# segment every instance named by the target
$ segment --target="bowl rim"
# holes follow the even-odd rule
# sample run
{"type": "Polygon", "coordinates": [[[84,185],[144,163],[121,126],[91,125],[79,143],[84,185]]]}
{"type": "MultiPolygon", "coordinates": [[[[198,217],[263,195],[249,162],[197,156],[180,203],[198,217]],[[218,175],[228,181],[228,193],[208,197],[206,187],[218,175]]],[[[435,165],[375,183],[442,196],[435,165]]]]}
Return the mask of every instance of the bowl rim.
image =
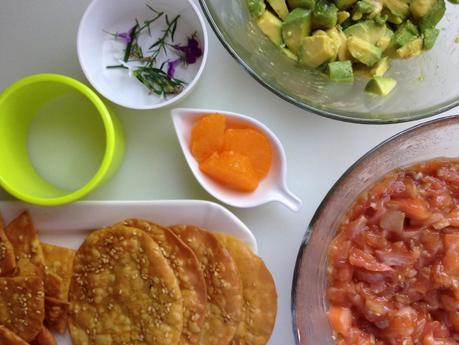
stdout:
{"type": "Polygon", "coordinates": [[[396,114],[406,116],[402,118],[381,119],[375,118],[360,118],[350,117],[356,112],[347,112],[344,110],[340,112],[334,112],[318,108],[299,101],[290,96],[286,93],[275,88],[258,75],[239,55],[233,47],[226,41],[222,32],[213,18],[210,10],[207,4],[207,0],[198,0],[210,26],[223,46],[227,51],[239,64],[246,71],[261,85],[282,99],[304,110],[323,117],[335,120],[352,123],[363,124],[373,124],[377,125],[401,123],[419,120],[440,114],[449,110],[459,105],[459,97],[450,102],[444,103],[437,107],[433,107],[427,108],[420,112],[416,116],[408,117],[413,112],[401,112],[396,114]]]}
{"type": "MultiPolygon", "coordinates": [[[[195,3],[191,0],[186,0],[186,2],[191,8],[198,19],[203,34],[201,65],[191,81],[187,85],[183,91],[167,100],[158,102],[159,103],[148,105],[138,105],[122,102],[112,97],[107,96],[106,92],[100,87],[96,85],[91,73],[89,73],[86,67],[85,60],[82,55],[82,43],[83,37],[82,33],[84,25],[91,13],[94,6],[98,3],[106,0],[93,0],[86,9],[79,23],[76,43],[77,53],[80,66],[85,76],[94,89],[105,98],[118,105],[129,109],[142,110],[149,110],[158,109],[169,106],[185,98],[194,88],[202,75],[207,62],[209,46],[207,28],[203,17],[195,3]]],[[[170,0],[174,2],[178,0],[170,0]]]]}
{"type": "Polygon", "coordinates": [[[301,345],[298,333],[298,328],[296,324],[296,317],[297,281],[298,283],[301,268],[301,264],[304,258],[304,253],[309,243],[312,233],[312,231],[317,221],[323,213],[329,201],[333,196],[343,181],[347,179],[351,175],[354,170],[366,162],[370,158],[376,154],[384,147],[395,142],[400,139],[409,134],[428,130],[438,126],[443,126],[450,122],[459,122],[459,115],[450,115],[422,123],[403,130],[391,136],[372,148],[353,163],[338,179],[333,185],[320,203],[313,215],[308,225],[300,245],[295,263],[292,281],[291,298],[292,329],[294,334],[295,344],[301,345]]]}
{"type": "Polygon", "coordinates": [[[5,180],[0,171],[0,186],[9,193],[17,198],[30,203],[47,206],[51,206],[65,204],[75,201],[85,196],[100,184],[106,176],[112,165],[115,156],[116,140],[115,126],[111,114],[109,110],[97,94],[86,85],[79,81],[70,77],[58,74],[44,73],[46,74],[37,74],[26,77],[15,82],[6,89],[0,95],[0,105],[20,90],[36,83],[53,83],[71,88],[76,92],[84,96],[87,100],[95,109],[104,127],[105,141],[105,148],[104,153],[96,172],[85,184],[77,189],[56,197],[47,198],[33,195],[15,190],[16,188],[5,180]]]}

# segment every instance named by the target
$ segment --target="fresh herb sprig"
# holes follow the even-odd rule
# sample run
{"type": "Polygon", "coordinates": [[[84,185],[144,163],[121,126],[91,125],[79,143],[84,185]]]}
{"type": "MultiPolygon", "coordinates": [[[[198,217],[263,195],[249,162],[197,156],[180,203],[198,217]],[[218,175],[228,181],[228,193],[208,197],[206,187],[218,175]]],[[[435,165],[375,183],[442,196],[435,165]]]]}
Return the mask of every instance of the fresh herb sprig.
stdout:
{"type": "Polygon", "coordinates": [[[165,97],[170,94],[179,94],[184,88],[185,82],[174,77],[175,69],[178,64],[182,63],[186,65],[193,63],[202,55],[202,51],[194,34],[188,38],[188,44],[184,46],[174,44],[175,34],[180,16],[179,14],[171,20],[168,15],[163,12],[158,11],[146,4],[149,9],[155,13],[155,17],[140,24],[138,20],[135,20],[135,24],[128,32],[116,33],[108,33],[117,38],[123,40],[126,45],[122,59],[119,65],[113,65],[105,67],[108,69],[115,69],[120,68],[129,70],[130,74],[135,77],[152,93],[165,97]],[[148,49],[147,55],[142,49],[139,43],[139,37],[146,29],[151,37],[151,30],[150,25],[163,16],[164,15],[166,26],[162,31],[162,34],[148,49]],[[160,65],[157,60],[162,51],[166,57],[169,49],[179,55],[179,59],[163,61],[160,65]],[[142,64],[139,66],[133,66],[128,64],[131,63],[142,64]],[[167,64],[167,71],[164,70],[167,64]]]}

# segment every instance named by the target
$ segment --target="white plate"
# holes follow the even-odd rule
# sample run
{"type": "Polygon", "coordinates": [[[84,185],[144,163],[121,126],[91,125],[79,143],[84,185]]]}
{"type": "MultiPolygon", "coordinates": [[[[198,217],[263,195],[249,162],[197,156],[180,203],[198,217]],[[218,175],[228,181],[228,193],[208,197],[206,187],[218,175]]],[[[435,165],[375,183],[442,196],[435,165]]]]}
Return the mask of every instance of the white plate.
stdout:
{"type": "MultiPolygon", "coordinates": [[[[6,225],[21,212],[26,210],[30,212],[34,224],[42,241],[76,249],[82,242],[91,230],[115,223],[127,218],[144,218],[163,225],[182,224],[191,224],[203,227],[214,231],[223,232],[237,237],[250,246],[257,253],[257,243],[251,231],[233,214],[222,206],[208,201],[179,200],[175,201],[87,201],[56,207],[47,207],[30,205],[17,202],[0,202],[0,210],[6,225]]],[[[55,335],[59,345],[71,345],[71,341],[67,332],[64,336],[55,335]]]]}

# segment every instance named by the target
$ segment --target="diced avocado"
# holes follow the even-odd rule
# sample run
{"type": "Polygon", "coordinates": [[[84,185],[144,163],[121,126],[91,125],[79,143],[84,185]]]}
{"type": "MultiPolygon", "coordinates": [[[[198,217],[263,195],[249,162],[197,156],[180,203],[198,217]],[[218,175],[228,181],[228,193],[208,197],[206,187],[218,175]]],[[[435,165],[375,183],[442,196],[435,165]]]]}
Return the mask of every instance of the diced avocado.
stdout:
{"type": "Polygon", "coordinates": [[[410,7],[411,12],[414,18],[417,19],[424,17],[430,10],[433,6],[435,4],[436,0],[412,0],[410,7]]]}
{"type": "Polygon", "coordinates": [[[368,18],[374,18],[380,14],[383,8],[382,4],[380,1],[374,0],[359,0],[355,5],[353,9],[353,14],[352,19],[354,20],[358,20],[365,16],[368,18]]]}
{"type": "Polygon", "coordinates": [[[397,81],[391,78],[385,77],[373,77],[367,84],[365,88],[365,92],[373,94],[373,95],[384,96],[388,95],[395,87],[397,85],[397,81]]]}
{"type": "Polygon", "coordinates": [[[299,58],[299,62],[308,67],[315,68],[327,62],[331,59],[336,55],[336,48],[333,40],[327,35],[318,34],[320,35],[315,35],[304,38],[299,58]]]}
{"type": "Polygon", "coordinates": [[[389,22],[393,24],[398,25],[402,24],[405,19],[399,16],[397,16],[393,14],[389,11],[385,9],[383,9],[384,16],[385,15],[387,15],[387,22],[389,22]]]}
{"type": "Polygon", "coordinates": [[[313,29],[322,29],[326,30],[335,27],[337,23],[337,16],[338,10],[336,6],[332,3],[330,3],[326,0],[318,0],[315,7],[313,11],[312,24],[313,29]]]}
{"type": "Polygon", "coordinates": [[[428,50],[430,50],[434,45],[438,36],[440,31],[438,29],[434,28],[429,28],[424,31],[423,38],[423,49],[428,50]]]}
{"type": "Polygon", "coordinates": [[[374,18],[375,23],[379,25],[383,25],[388,21],[388,17],[390,17],[386,14],[382,14],[382,13],[378,15],[374,18]]]}
{"type": "Polygon", "coordinates": [[[384,75],[390,68],[390,59],[386,56],[379,60],[376,65],[375,65],[368,71],[370,75],[374,77],[375,76],[380,77],[384,75]]]}
{"type": "Polygon", "coordinates": [[[312,10],[315,6],[315,0],[287,0],[288,5],[290,8],[291,9],[299,8],[308,9],[312,10]]]}
{"type": "Polygon", "coordinates": [[[361,39],[357,37],[349,37],[347,40],[347,48],[354,59],[355,59],[369,67],[373,66],[381,59],[382,55],[382,49],[377,47],[369,42],[365,40],[361,39]]]}
{"type": "Polygon", "coordinates": [[[394,46],[398,48],[403,46],[414,39],[419,36],[419,31],[416,25],[415,25],[409,20],[407,20],[407,21],[400,25],[397,30],[396,30],[392,39],[392,42],[394,46]]]}
{"type": "Polygon", "coordinates": [[[459,0],[449,0],[450,3],[455,4],[459,4],[459,0]]]}
{"type": "Polygon", "coordinates": [[[282,34],[283,40],[287,47],[295,54],[299,54],[304,37],[311,35],[311,30],[312,14],[311,10],[308,10],[300,8],[296,8],[289,14],[285,20],[282,25],[282,34]]]}
{"type": "Polygon", "coordinates": [[[298,56],[293,53],[293,52],[286,48],[281,48],[281,49],[285,54],[286,56],[295,61],[298,61],[298,56]]]}
{"type": "Polygon", "coordinates": [[[262,15],[265,10],[266,6],[264,0],[247,0],[248,6],[249,11],[252,17],[258,17],[262,15]]]}
{"type": "MultiPolygon", "coordinates": [[[[375,45],[379,48],[380,48],[384,51],[390,46],[392,39],[392,35],[390,34],[385,36],[384,36],[379,39],[376,43],[375,45]]],[[[393,31],[388,31],[391,32],[393,31]]]]}
{"type": "Polygon", "coordinates": [[[349,9],[353,4],[357,2],[357,0],[335,0],[335,3],[337,7],[341,10],[349,9]]]}
{"type": "Polygon", "coordinates": [[[279,18],[269,11],[267,9],[257,20],[257,25],[266,36],[268,36],[271,41],[280,47],[283,43],[281,32],[282,22],[279,18]]]}
{"type": "Polygon", "coordinates": [[[445,13],[446,9],[445,1],[443,0],[436,0],[435,2],[428,12],[419,20],[419,24],[418,24],[421,31],[421,32],[425,32],[426,30],[430,28],[434,28],[443,17],[445,13]]]}
{"type": "Polygon", "coordinates": [[[396,24],[400,24],[409,16],[410,12],[410,5],[411,0],[383,0],[383,6],[389,10],[391,14],[396,17],[389,17],[389,20],[399,21],[399,23],[394,23],[396,24]]]}
{"type": "Polygon", "coordinates": [[[396,52],[398,58],[405,59],[418,55],[422,52],[423,44],[423,40],[420,36],[407,43],[400,48],[397,49],[396,52]]]}
{"type": "Polygon", "coordinates": [[[337,14],[337,18],[338,24],[341,24],[349,18],[350,18],[350,13],[347,11],[339,11],[337,14]]]}
{"type": "Polygon", "coordinates": [[[350,54],[347,49],[347,40],[346,36],[341,29],[335,27],[326,31],[327,35],[331,38],[332,38],[335,44],[337,51],[337,56],[338,60],[342,61],[349,60],[352,58],[350,54]]]}
{"type": "Polygon", "coordinates": [[[285,1],[286,0],[267,0],[271,7],[282,20],[283,20],[288,16],[289,12],[287,5],[285,1]]]}
{"type": "Polygon", "coordinates": [[[392,37],[393,33],[386,24],[381,25],[376,23],[374,20],[365,20],[357,23],[345,29],[344,32],[347,37],[356,37],[369,42],[374,45],[384,37],[392,37]]]}
{"type": "Polygon", "coordinates": [[[353,73],[352,62],[350,61],[334,61],[336,62],[332,62],[328,63],[327,68],[328,73],[330,80],[340,82],[352,82],[354,79],[353,73]]]}

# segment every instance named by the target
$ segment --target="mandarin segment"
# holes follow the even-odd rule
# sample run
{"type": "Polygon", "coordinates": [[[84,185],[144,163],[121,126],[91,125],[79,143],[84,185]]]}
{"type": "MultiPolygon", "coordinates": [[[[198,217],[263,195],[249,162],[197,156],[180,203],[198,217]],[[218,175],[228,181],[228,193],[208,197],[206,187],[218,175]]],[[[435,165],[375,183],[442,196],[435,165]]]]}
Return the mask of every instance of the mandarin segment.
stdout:
{"type": "Polygon", "coordinates": [[[207,159],[200,164],[200,169],[206,174],[215,180],[231,188],[245,192],[252,192],[257,188],[259,181],[256,173],[248,157],[233,151],[224,151],[220,153],[215,152],[207,159]]]}
{"type": "Polygon", "coordinates": [[[234,151],[244,155],[249,158],[256,173],[259,179],[264,178],[268,173],[272,164],[273,155],[270,141],[266,136],[258,131],[251,128],[246,128],[242,129],[226,129],[224,136],[224,140],[223,151],[234,151]]]}
{"type": "Polygon", "coordinates": [[[203,117],[193,126],[191,136],[191,150],[192,154],[199,163],[211,155],[213,152],[218,151],[222,148],[224,139],[224,134],[226,126],[226,120],[224,116],[219,114],[211,114],[203,117]]]}

